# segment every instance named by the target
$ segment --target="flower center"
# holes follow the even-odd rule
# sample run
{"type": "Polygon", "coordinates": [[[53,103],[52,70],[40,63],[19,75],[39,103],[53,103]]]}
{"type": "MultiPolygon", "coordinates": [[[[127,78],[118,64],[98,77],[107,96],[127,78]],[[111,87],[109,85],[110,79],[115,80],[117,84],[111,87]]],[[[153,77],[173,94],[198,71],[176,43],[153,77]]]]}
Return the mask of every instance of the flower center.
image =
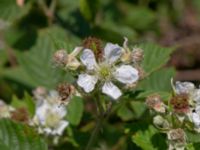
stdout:
{"type": "Polygon", "coordinates": [[[101,64],[100,66],[99,64],[98,75],[100,78],[100,79],[105,80],[109,80],[110,79],[112,74],[111,71],[111,67],[110,66],[105,64],[101,64]]]}

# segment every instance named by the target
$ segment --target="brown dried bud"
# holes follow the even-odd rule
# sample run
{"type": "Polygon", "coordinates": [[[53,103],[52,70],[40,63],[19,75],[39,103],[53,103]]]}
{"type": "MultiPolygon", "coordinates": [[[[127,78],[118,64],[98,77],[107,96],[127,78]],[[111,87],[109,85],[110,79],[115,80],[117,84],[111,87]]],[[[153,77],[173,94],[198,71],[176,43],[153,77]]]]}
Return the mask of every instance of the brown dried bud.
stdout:
{"type": "Polygon", "coordinates": [[[53,57],[53,61],[59,66],[64,66],[67,62],[67,52],[66,51],[62,49],[63,50],[59,50],[54,53],[53,57]]]}
{"type": "Polygon", "coordinates": [[[146,103],[146,104],[149,108],[161,113],[165,113],[165,108],[164,103],[163,103],[161,98],[160,95],[156,94],[155,94],[153,95],[152,95],[148,97],[147,96],[146,103]]]}
{"type": "Polygon", "coordinates": [[[57,90],[60,96],[62,104],[63,103],[68,103],[71,98],[72,95],[75,94],[75,87],[74,86],[67,83],[61,83],[63,84],[59,84],[57,88],[57,90]]]}
{"type": "Polygon", "coordinates": [[[86,48],[93,50],[94,53],[97,59],[100,60],[104,57],[103,56],[102,41],[101,40],[95,37],[89,37],[83,40],[83,47],[86,48]]]}
{"type": "Polygon", "coordinates": [[[134,48],[132,52],[132,58],[133,62],[136,62],[137,63],[142,61],[144,57],[144,54],[142,49],[140,48],[134,48]]]}
{"type": "Polygon", "coordinates": [[[28,123],[29,119],[29,115],[27,109],[22,107],[23,108],[19,108],[12,112],[11,113],[11,119],[15,120],[16,121],[24,123],[28,123]]]}
{"type": "Polygon", "coordinates": [[[168,139],[175,142],[180,143],[184,143],[186,139],[185,133],[183,129],[179,128],[177,129],[173,129],[168,132],[168,139]]]}
{"type": "Polygon", "coordinates": [[[189,111],[189,98],[187,94],[178,94],[180,95],[175,95],[175,96],[171,98],[170,103],[172,105],[174,112],[182,114],[190,112],[189,111]]]}

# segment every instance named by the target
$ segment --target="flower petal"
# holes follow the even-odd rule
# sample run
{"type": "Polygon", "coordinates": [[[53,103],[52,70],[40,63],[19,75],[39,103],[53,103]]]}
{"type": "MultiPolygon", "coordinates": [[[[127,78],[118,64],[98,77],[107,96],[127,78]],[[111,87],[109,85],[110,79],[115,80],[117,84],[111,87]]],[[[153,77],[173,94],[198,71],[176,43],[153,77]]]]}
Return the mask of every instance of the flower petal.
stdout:
{"type": "Polygon", "coordinates": [[[200,116],[196,113],[192,113],[192,118],[193,122],[197,128],[198,127],[200,126],[200,116]]]}
{"type": "Polygon", "coordinates": [[[111,97],[116,100],[117,99],[122,95],[122,94],[119,88],[116,86],[111,82],[106,82],[103,86],[102,88],[102,92],[107,95],[111,97]]]}
{"type": "Polygon", "coordinates": [[[193,83],[189,82],[183,82],[177,81],[175,85],[175,89],[177,94],[185,93],[189,94],[191,92],[195,89],[195,85],[193,83]]]}
{"type": "Polygon", "coordinates": [[[135,82],[139,79],[139,74],[138,70],[137,70],[131,66],[129,65],[123,65],[119,67],[119,69],[118,67],[114,73],[115,78],[119,81],[125,84],[131,84],[135,82]]]}
{"type": "Polygon", "coordinates": [[[56,129],[54,129],[54,133],[58,135],[62,135],[63,132],[66,127],[68,126],[69,122],[65,121],[61,120],[63,121],[60,121],[56,129]]]}
{"type": "Polygon", "coordinates": [[[65,106],[56,104],[52,106],[51,110],[55,115],[56,113],[59,118],[63,118],[67,113],[65,106]]]}
{"type": "Polygon", "coordinates": [[[191,96],[192,100],[194,100],[199,106],[200,102],[200,89],[195,89],[192,93],[191,91],[191,96]]]}
{"type": "Polygon", "coordinates": [[[50,105],[46,102],[45,102],[41,105],[37,106],[36,111],[36,115],[35,116],[39,122],[39,124],[40,124],[44,125],[46,120],[48,110],[52,109],[51,108],[50,105]]]}
{"type": "Polygon", "coordinates": [[[115,62],[118,58],[119,60],[120,55],[121,57],[122,52],[122,48],[117,44],[107,43],[104,49],[104,54],[106,61],[110,62],[108,63],[112,63],[115,62]]]}
{"type": "Polygon", "coordinates": [[[94,76],[86,74],[80,74],[77,81],[77,84],[84,89],[85,92],[87,93],[91,92],[94,88],[96,83],[97,83],[98,79],[94,76]]]}
{"type": "Polygon", "coordinates": [[[92,50],[88,49],[85,49],[82,54],[80,58],[82,63],[86,66],[88,70],[93,70],[94,69],[96,64],[97,64],[96,61],[95,56],[92,50]]]}

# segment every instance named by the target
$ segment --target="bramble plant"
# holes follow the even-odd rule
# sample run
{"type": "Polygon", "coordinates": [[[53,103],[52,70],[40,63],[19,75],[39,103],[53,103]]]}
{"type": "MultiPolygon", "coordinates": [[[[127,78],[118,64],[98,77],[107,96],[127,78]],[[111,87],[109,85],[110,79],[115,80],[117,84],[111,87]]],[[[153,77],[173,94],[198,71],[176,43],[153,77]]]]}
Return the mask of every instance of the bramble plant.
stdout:
{"type": "MultiPolygon", "coordinates": [[[[172,24],[178,28],[181,21],[180,15],[186,6],[200,6],[197,0],[192,0],[187,2],[180,2],[180,8],[176,1],[153,1],[143,0],[139,1],[89,0],[70,1],[64,0],[2,0],[0,4],[0,150],[7,150],[109,150],[198,150],[200,146],[200,90],[196,83],[175,81],[176,70],[167,65],[171,55],[179,45],[168,47],[162,47],[152,41],[159,41],[162,34],[167,35],[167,41],[172,40],[168,33],[168,29],[173,31],[172,24]],[[170,25],[166,23],[171,19],[170,25]]],[[[195,20],[186,20],[186,27],[195,26],[195,20]]],[[[186,32],[198,31],[193,29],[186,32]]]]}

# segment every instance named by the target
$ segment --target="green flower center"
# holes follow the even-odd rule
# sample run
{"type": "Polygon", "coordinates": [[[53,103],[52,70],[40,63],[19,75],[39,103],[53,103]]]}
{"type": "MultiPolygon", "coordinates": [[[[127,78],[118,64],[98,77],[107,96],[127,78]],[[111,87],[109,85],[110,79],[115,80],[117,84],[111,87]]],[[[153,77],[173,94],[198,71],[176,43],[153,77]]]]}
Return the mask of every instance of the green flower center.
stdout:
{"type": "Polygon", "coordinates": [[[110,79],[112,74],[111,71],[111,67],[108,65],[103,64],[99,66],[98,74],[99,76],[102,80],[106,80],[110,79]]]}

